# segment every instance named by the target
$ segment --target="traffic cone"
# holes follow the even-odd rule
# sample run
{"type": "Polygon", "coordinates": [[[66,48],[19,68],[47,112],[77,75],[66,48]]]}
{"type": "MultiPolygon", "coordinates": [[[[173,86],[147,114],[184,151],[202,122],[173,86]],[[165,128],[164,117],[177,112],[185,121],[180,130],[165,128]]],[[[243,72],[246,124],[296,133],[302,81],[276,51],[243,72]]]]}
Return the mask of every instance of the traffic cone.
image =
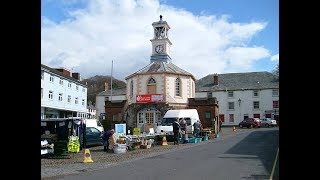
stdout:
{"type": "Polygon", "coordinates": [[[89,149],[85,149],[84,158],[84,162],[83,160],[84,163],[93,162],[92,158],[91,160],[91,155],[89,149]]]}
{"type": "Polygon", "coordinates": [[[234,125],[233,127],[233,131],[236,132],[236,129],[234,125]]]}
{"type": "Polygon", "coordinates": [[[164,146],[169,145],[167,143],[166,136],[164,136],[162,140],[162,146],[164,146]]]}

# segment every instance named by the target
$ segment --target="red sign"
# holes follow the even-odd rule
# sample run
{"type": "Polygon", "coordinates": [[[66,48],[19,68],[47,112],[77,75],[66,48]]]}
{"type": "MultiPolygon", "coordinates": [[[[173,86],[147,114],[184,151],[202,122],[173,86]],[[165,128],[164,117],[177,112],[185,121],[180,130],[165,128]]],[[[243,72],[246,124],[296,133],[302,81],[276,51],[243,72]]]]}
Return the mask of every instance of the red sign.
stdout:
{"type": "Polygon", "coordinates": [[[159,102],[163,101],[163,95],[161,94],[144,94],[142,95],[136,95],[136,102],[138,103],[153,102],[159,102]]]}

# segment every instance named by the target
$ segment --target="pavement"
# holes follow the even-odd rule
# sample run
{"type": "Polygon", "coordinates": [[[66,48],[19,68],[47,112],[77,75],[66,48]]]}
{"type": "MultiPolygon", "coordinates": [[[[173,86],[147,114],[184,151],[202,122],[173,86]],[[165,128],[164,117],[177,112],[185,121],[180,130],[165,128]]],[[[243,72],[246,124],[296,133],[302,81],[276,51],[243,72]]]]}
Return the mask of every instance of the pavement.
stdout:
{"type": "Polygon", "coordinates": [[[227,137],[236,135],[236,134],[250,130],[251,129],[239,129],[236,126],[236,131],[234,132],[232,127],[222,127],[222,129],[219,133],[219,138],[214,138],[207,141],[203,141],[198,143],[191,143],[175,145],[174,146],[172,142],[168,142],[168,146],[157,145],[153,146],[149,149],[138,149],[124,153],[119,154],[109,153],[103,151],[103,146],[99,146],[87,148],[90,152],[91,158],[93,162],[84,162],[85,157],[84,155],[85,149],[83,149],[78,153],[68,154],[68,158],[52,159],[54,158],[41,158],[41,179],[53,179],[60,178],[66,175],[74,174],[78,174],[82,172],[92,171],[109,167],[143,158],[150,157],[174,151],[201,145],[205,143],[208,143],[213,141],[222,140],[227,137]]]}

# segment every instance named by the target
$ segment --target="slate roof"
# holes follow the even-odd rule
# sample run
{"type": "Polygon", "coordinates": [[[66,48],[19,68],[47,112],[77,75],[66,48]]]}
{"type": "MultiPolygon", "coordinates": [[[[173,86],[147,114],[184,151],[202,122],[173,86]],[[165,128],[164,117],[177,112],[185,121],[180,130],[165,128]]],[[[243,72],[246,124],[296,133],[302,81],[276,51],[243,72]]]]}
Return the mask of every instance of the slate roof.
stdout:
{"type": "Polygon", "coordinates": [[[148,65],[134,73],[126,77],[126,79],[139,74],[143,74],[160,73],[164,73],[177,74],[190,76],[195,80],[194,76],[190,73],[182,69],[175,65],[171,62],[157,61],[153,61],[148,65]]]}
{"type": "Polygon", "coordinates": [[[196,90],[197,91],[216,91],[235,90],[239,90],[268,89],[275,89],[279,88],[279,81],[275,79],[273,74],[269,72],[248,72],[246,73],[234,73],[222,74],[218,74],[218,85],[213,85],[214,74],[211,74],[204,77],[200,79],[195,82],[196,90]]]}
{"type": "Polygon", "coordinates": [[[88,86],[85,83],[78,80],[77,79],[70,76],[66,75],[59,71],[55,69],[49,67],[43,64],[41,64],[41,71],[42,69],[46,69],[46,71],[48,71],[52,73],[63,77],[71,81],[77,83],[75,84],[80,84],[86,87],[88,86]]]}
{"type": "MultiPolygon", "coordinates": [[[[126,95],[126,88],[121,88],[123,89],[113,89],[112,91],[112,95],[118,96],[119,95],[126,95]]],[[[97,96],[107,96],[111,95],[111,90],[106,90],[108,91],[103,91],[97,94],[97,96]]]]}

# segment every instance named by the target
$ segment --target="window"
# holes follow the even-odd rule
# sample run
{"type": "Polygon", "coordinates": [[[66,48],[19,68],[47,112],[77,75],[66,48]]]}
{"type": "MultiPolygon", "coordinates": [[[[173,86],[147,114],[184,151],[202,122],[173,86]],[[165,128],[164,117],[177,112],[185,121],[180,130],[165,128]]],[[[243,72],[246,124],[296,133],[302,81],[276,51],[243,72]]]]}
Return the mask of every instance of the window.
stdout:
{"type": "Polygon", "coordinates": [[[53,99],[53,91],[49,91],[49,99],[53,99]]]}
{"type": "Polygon", "coordinates": [[[178,77],[175,82],[175,96],[181,96],[181,81],[178,77]]]}
{"type": "Polygon", "coordinates": [[[211,117],[211,113],[209,112],[205,112],[205,117],[206,119],[210,119],[211,117]]]}
{"type": "Polygon", "coordinates": [[[54,77],[52,76],[50,76],[50,82],[54,82],[54,77]]]}
{"type": "Polygon", "coordinates": [[[68,82],[68,87],[71,88],[71,84],[72,83],[68,82]]]}
{"type": "Polygon", "coordinates": [[[148,85],[156,84],[156,81],[152,78],[150,78],[148,82],[148,85]]]}
{"type": "Polygon", "coordinates": [[[234,114],[229,114],[229,121],[230,123],[234,123],[234,114]]]}
{"type": "Polygon", "coordinates": [[[62,93],[59,93],[59,101],[62,101],[62,93]]]}
{"type": "Polygon", "coordinates": [[[254,90],[253,92],[253,96],[256,97],[260,96],[259,95],[259,91],[258,90],[254,90]]]}
{"type": "Polygon", "coordinates": [[[146,112],[145,114],[146,118],[146,122],[149,124],[153,124],[154,122],[154,113],[152,112],[146,112]]]}
{"type": "Polygon", "coordinates": [[[259,101],[254,101],[253,104],[253,108],[255,109],[259,109],[259,101]]]}
{"type": "Polygon", "coordinates": [[[273,101],[273,108],[279,108],[279,101],[273,101]]]}
{"type": "Polygon", "coordinates": [[[208,92],[208,98],[211,98],[212,96],[212,92],[208,92]]]}
{"type": "Polygon", "coordinates": [[[75,104],[78,104],[78,97],[76,97],[75,100],[75,104]]]}
{"type": "Polygon", "coordinates": [[[64,80],[60,79],[59,84],[62,85],[63,85],[63,81],[64,80]]]}
{"type": "Polygon", "coordinates": [[[80,86],[76,85],[76,89],[78,92],[79,87],[80,86]]]}
{"type": "Polygon", "coordinates": [[[228,97],[231,98],[235,95],[234,94],[233,91],[228,91],[228,97]]]}
{"type": "Polygon", "coordinates": [[[86,105],[85,104],[85,99],[82,99],[82,106],[86,105]]]}
{"type": "Polygon", "coordinates": [[[68,95],[68,100],[67,100],[69,104],[71,101],[71,97],[72,96],[68,95]]]}
{"type": "Polygon", "coordinates": [[[156,80],[155,82],[154,78],[151,77],[148,82],[147,87],[147,94],[156,94],[156,80]]]}
{"type": "Polygon", "coordinates": [[[228,109],[230,110],[234,110],[234,102],[228,102],[228,109]]]}
{"type": "Polygon", "coordinates": [[[279,93],[278,89],[273,89],[272,92],[272,96],[278,96],[279,94],[279,93]]]}
{"type": "Polygon", "coordinates": [[[41,100],[43,97],[43,88],[41,88],[41,100]]]}
{"type": "Polygon", "coordinates": [[[144,123],[143,114],[144,113],[139,113],[138,118],[138,123],[144,123]]]}
{"type": "Polygon", "coordinates": [[[131,81],[130,92],[130,96],[132,99],[133,95],[133,81],[131,81]]]}

